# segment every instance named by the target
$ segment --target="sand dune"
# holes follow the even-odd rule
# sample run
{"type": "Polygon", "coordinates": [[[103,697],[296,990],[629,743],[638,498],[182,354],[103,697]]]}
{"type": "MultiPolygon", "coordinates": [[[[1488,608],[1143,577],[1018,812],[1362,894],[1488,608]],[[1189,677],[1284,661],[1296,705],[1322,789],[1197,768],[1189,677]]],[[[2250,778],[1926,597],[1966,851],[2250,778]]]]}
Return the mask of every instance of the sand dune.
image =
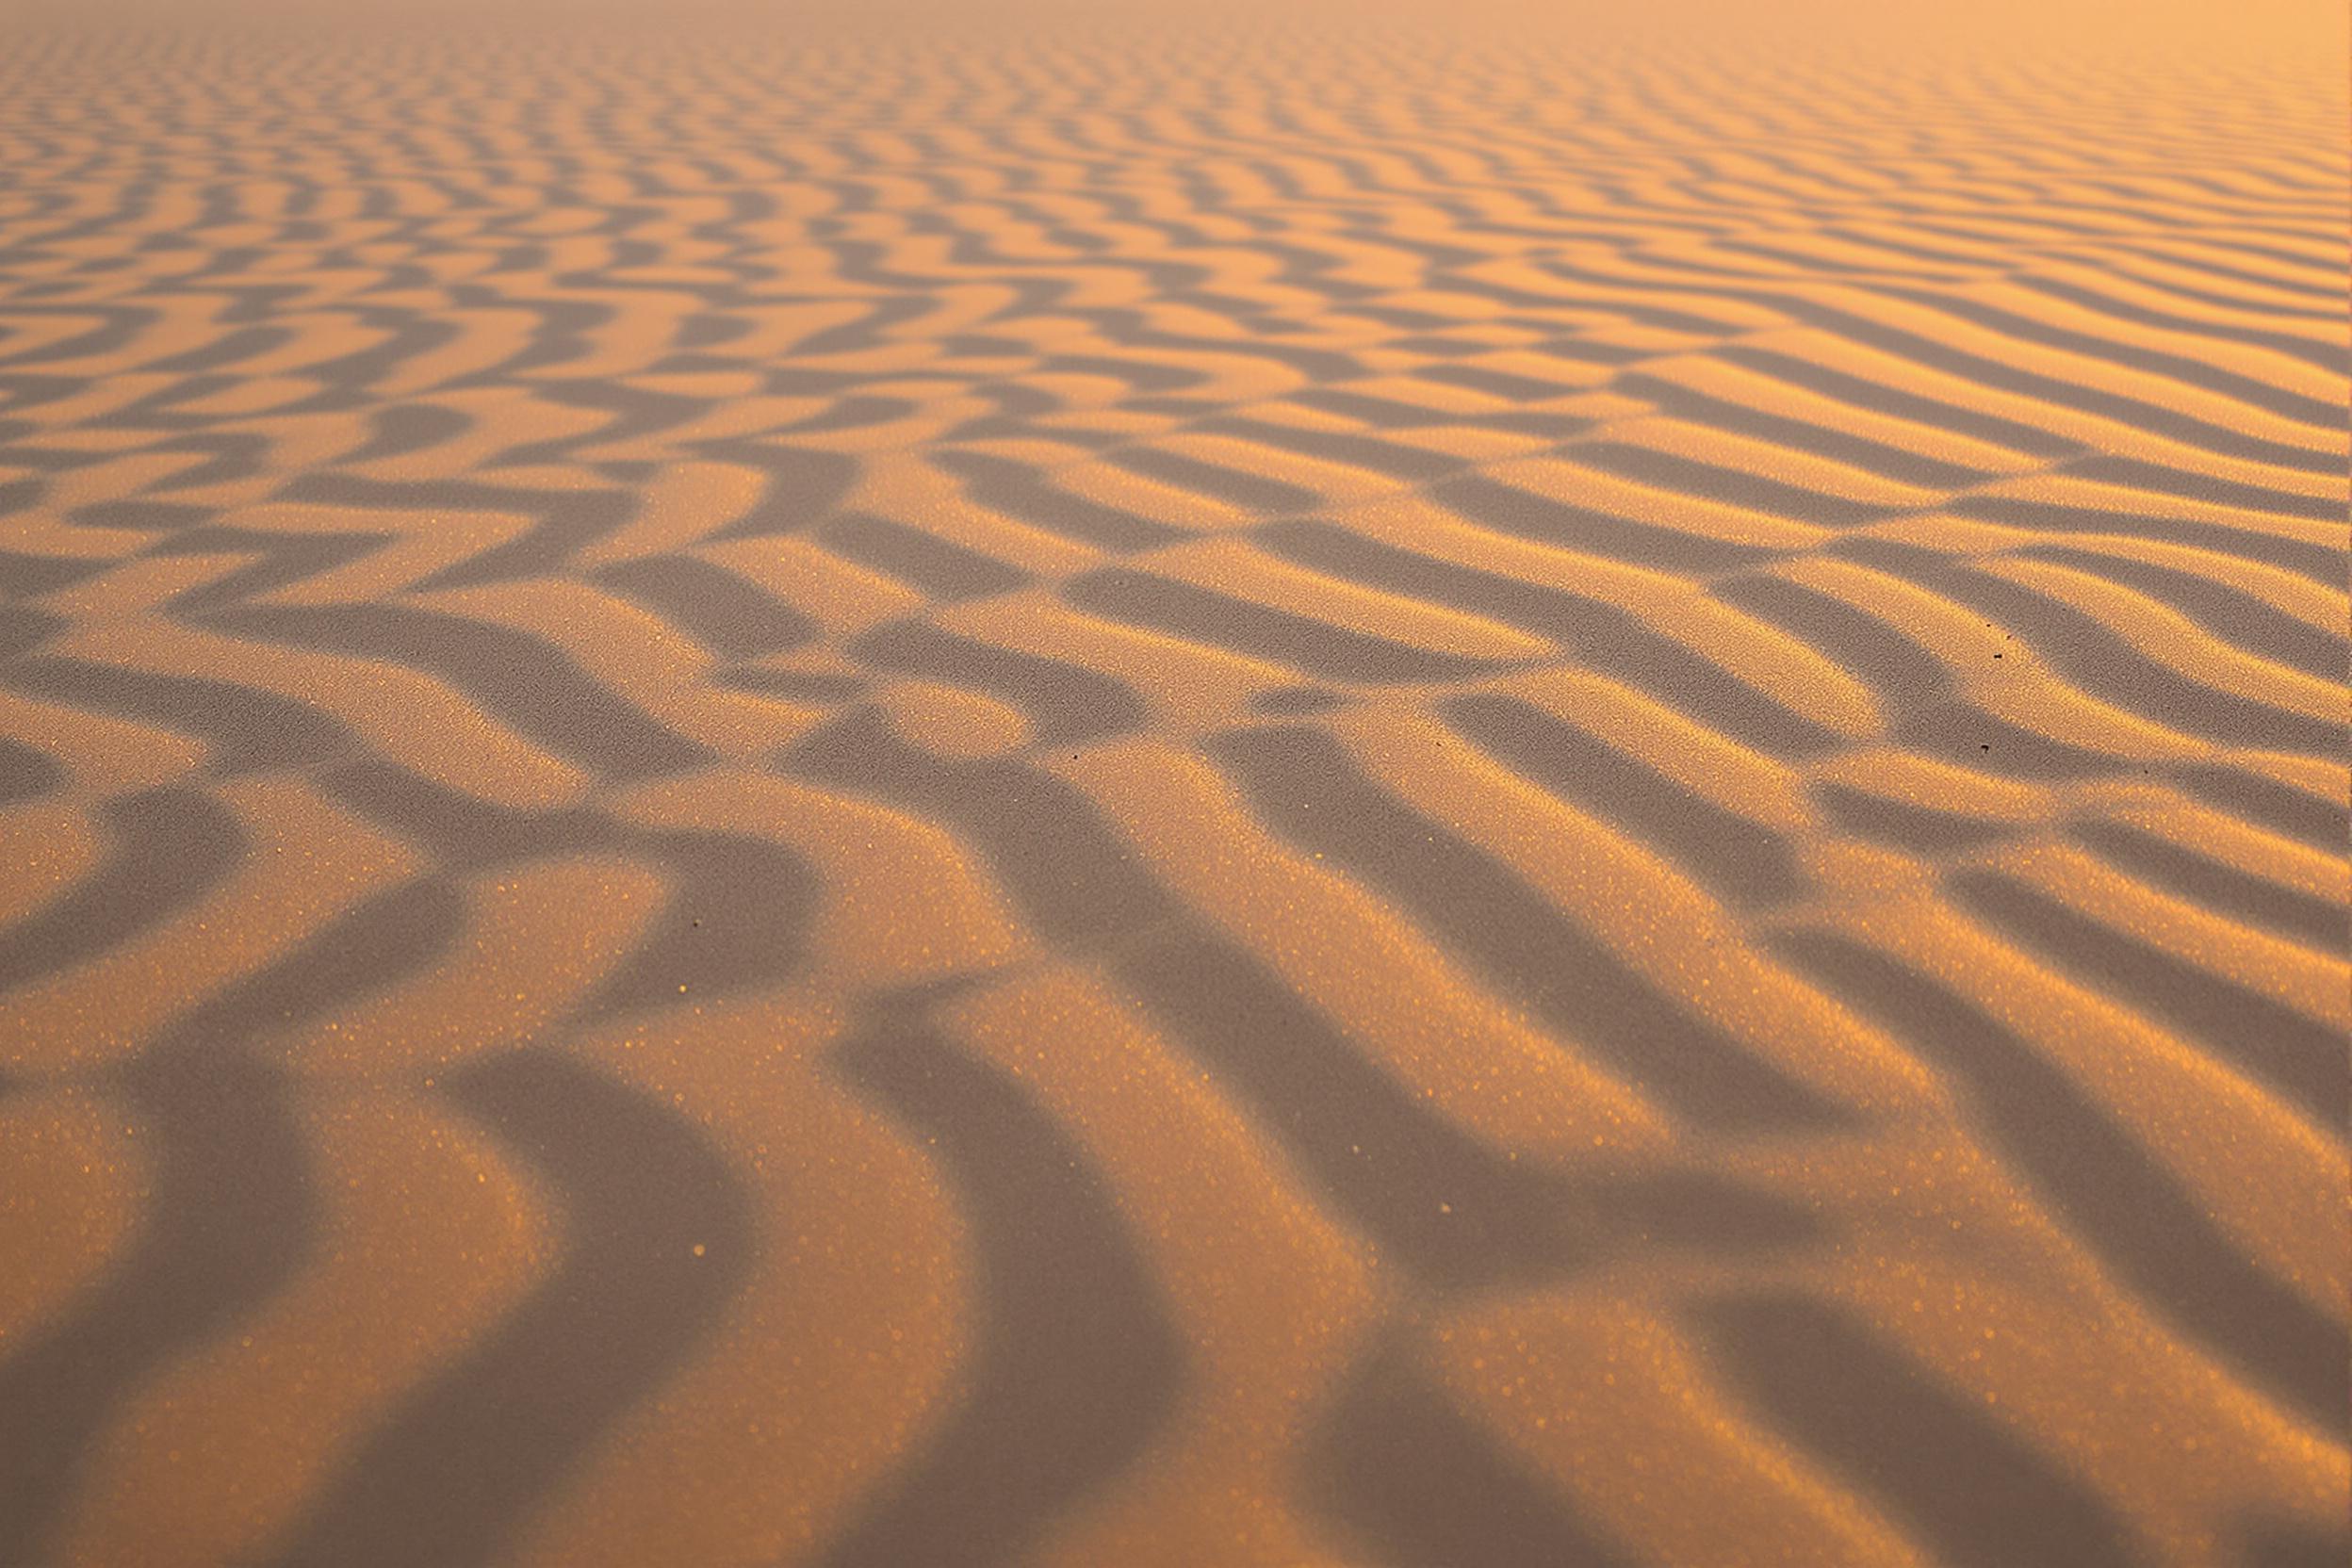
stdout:
{"type": "Polygon", "coordinates": [[[0,1563],[266,1568],[1931,1564],[1980,1568],[2341,1563],[2347,1539],[2346,203],[2342,16],[2289,4],[2228,18],[2086,5],[1760,12],[1115,7],[935,12],[602,6],[43,14],[0,30],[0,1563]]]}

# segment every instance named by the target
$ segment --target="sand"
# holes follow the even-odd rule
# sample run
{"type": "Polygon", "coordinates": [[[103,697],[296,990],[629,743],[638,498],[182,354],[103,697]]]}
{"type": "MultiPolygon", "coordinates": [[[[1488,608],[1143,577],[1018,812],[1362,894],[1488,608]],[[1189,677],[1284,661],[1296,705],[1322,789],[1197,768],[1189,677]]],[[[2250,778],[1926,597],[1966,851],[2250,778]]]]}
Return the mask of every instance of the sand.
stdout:
{"type": "Polygon", "coordinates": [[[498,6],[37,7],[0,23],[0,1562],[98,1568],[1458,1568],[2340,1564],[2347,1556],[2345,96],[2342,6],[1608,8],[498,6]]]}

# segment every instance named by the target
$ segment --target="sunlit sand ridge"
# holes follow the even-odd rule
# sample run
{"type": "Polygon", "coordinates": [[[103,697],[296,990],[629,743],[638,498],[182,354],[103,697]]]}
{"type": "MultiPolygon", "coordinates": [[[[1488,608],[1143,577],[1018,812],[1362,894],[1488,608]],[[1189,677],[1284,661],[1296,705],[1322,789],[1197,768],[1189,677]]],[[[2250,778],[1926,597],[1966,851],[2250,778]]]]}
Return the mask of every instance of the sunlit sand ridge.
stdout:
{"type": "Polygon", "coordinates": [[[155,1568],[989,1568],[2338,1565],[2346,1558],[2346,115],[2341,6],[1903,17],[1869,6],[1763,16],[1139,9],[832,16],[561,8],[0,23],[0,1563],[155,1568]]]}

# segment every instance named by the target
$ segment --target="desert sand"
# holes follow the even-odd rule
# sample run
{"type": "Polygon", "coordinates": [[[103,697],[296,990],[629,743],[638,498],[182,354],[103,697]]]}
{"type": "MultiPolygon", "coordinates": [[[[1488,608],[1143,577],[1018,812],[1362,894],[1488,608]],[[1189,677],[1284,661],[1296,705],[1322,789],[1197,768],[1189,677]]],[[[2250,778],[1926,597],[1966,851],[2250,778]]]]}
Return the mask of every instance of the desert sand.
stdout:
{"type": "Polygon", "coordinates": [[[83,1568],[1932,1568],[2341,1565],[2347,1531],[2346,103],[2342,5],[1250,6],[27,4],[0,18],[0,1563],[83,1568]]]}

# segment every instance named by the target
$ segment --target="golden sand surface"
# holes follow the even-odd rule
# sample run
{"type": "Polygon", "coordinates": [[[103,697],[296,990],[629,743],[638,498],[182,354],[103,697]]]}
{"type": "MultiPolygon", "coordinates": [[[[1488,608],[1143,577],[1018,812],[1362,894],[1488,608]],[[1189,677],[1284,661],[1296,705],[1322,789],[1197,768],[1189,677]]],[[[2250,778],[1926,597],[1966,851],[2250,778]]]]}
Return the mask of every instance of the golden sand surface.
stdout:
{"type": "Polygon", "coordinates": [[[1624,7],[540,5],[84,7],[32,0],[0,16],[0,1563],[83,1568],[2293,1568],[2346,1561],[2346,103],[2342,5],[1624,7]]]}

